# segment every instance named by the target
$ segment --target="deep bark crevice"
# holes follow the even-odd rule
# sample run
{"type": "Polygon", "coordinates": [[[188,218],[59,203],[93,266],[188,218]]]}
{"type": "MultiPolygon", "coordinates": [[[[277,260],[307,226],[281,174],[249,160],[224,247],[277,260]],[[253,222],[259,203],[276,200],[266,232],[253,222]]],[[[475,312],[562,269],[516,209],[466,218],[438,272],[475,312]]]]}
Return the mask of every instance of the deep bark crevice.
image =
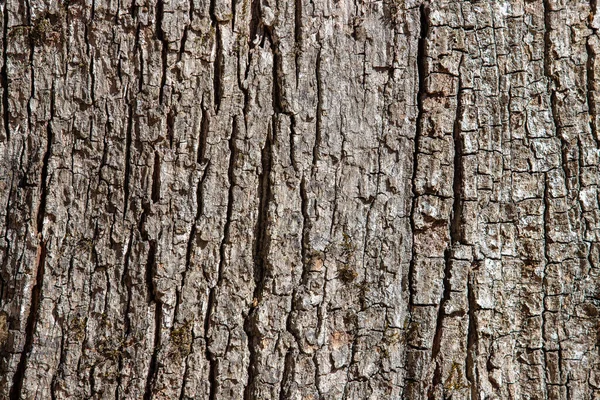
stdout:
{"type": "Polygon", "coordinates": [[[14,375],[10,393],[10,400],[16,400],[20,399],[24,381],[28,357],[33,347],[34,337],[39,316],[39,310],[41,302],[44,276],[45,272],[47,251],[45,242],[42,238],[40,233],[37,235],[40,242],[38,246],[38,253],[36,259],[36,272],[35,283],[32,289],[31,300],[25,330],[25,343],[14,375]]]}
{"type": "Polygon", "coordinates": [[[318,51],[315,68],[316,82],[316,94],[317,98],[316,111],[316,116],[315,139],[312,156],[313,172],[316,167],[317,163],[320,158],[320,149],[322,138],[322,125],[323,103],[323,86],[321,66],[322,58],[322,45],[318,51]]]}
{"type": "MultiPolygon", "coordinates": [[[[272,199],[271,186],[271,171],[273,159],[273,149],[274,131],[269,131],[261,155],[262,170],[259,176],[259,185],[258,189],[259,199],[259,213],[255,228],[254,257],[254,278],[255,286],[253,296],[253,304],[244,323],[244,329],[248,338],[248,348],[250,355],[248,370],[248,381],[244,391],[244,399],[249,400],[254,398],[253,390],[258,376],[257,368],[257,349],[260,338],[255,313],[262,300],[268,270],[269,232],[269,204],[272,199]]],[[[270,129],[275,130],[276,117],[274,115],[270,129]]]]}
{"type": "Polygon", "coordinates": [[[409,303],[409,308],[412,316],[412,310],[415,304],[414,300],[415,294],[415,281],[414,274],[416,253],[414,244],[416,228],[415,221],[415,209],[418,195],[416,188],[416,181],[418,170],[418,157],[423,126],[423,116],[424,112],[423,101],[426,94],[425,81],[427,73],[426,60],[426,41],[429,33],[428,8],[422,4],[419,10],[420,20],[420,32],[418,41],[417,64],[418,91],[416,96],[417,104],[417,114],[415,130],[414,144],[412,177],[411,181],[412,185],[412,201],[410,215],[410,221],[411,231],[413,235],[412,254],[409,266],[408,277],[409,303]]]}
{"type": "Polygon", "coordinates": [[[8,65],[8,55],[7,51],[8,35],[8,16],[6,0],[5,1],[3,12],[3,47],[2,52],[3,64],[0,70],[0,82],[3,90],[2,97],[3,121],[6,139],[7,143],[10,140],[11,133],[10,130],[9,94],[8,65]]]}
{"type": "Polygon", "coordinates": [[[303,31],[303,5],[302,0],[294,0],[294,35],[295,53],[294,60],[295,66],[296,88],[297,88],[299,83],[300,67],[300,60],[303,49],[303,43],[302,39],[303,31]]]}
{"type": "Polygon", "coordinates": [[[125,219],[127,215],[129,201],[130,185],[131,163],[131,153],[132,137],[134,121],[133,120],[133,112],[134,114],[133,104],[128,104],[128,114],[126,130],[124,162],[125,166],[124,174],[123,193],[124,193],[123,200],[123,219],[125,219]]]}
{"type": "Polygon", "coordinates": [[[154,281],[157,266],[156,261],[157,243],[153,240],[149,240],[148,256],[145,268],[145,277],[148,296],[148,302],[155,304],[154,321],[154,338],[150,362],[147,375],[144,396],[144,400],[148,400],[152,398],[152,391],[158,372],[158,359],[161,343],[162,319],[162,301],[158,298],[157,291],[154,281]]]}
{"type": "MultiPolygon", "coordinates": [[[[597,121],[596,85],[596,76],[595,72],[596,56],[596,52],[590,41],[590,36],[586,40],[586,50],[587,54],[586,69],[586,96],[588,108],[590,129],[592,136],[596,143],[596,147],[600,149],[600,137],[598,132],[597,121]]],[[[593,22],[597,9],[596,0],[590,0],[591,14],[590,18],[593,22]]],[[[590,23],[588,26],[592,31],[592,35],[597,37],[597,29],[593,28],[590,23]]]]}
{"type": "Polygon", "coordinates": [[[164,93],[164,89],[166,82],[167,71],[168,65],[168,42],[165,36],[165,33],[162,26],[163,25],[164,9],[164,0],[156,0],[155,15],[155,31],[156,37],[161,43],[161,79],[160,83],[158,100],[160,105],[165,104],[164,93]]]}
{"type": "Polygon", "coordinates": [[[152,178],[151,199],[153,203],[157,203],[160,201],[161,181],[161,165],[160,154],[155,150],[154,157],[152,178]]]}
{"type": "Polygon", "coordinates": [[[478,338],[478,327],[475,313],[478,309],[474,288],[475,283],[474,278],[475,270],[478,269],[478,265],[470,271],[468,275],[467,290],[468,312],[467,354],[466,355],[466,377],[469,383],[471,392],[471,398],[476,399],[479,393],[478,386],[478,380],[476,363],[478,352],[477,346],[478,338]]]}
{"type": "Polygon", "coordinates": [[[209,134],[210,124],[210,116],[208,111],[203,105],[201,108],[201,123],[198,141],[197,150],[197,163],[202,164],[206,162],[207,139],[209,134]]]}

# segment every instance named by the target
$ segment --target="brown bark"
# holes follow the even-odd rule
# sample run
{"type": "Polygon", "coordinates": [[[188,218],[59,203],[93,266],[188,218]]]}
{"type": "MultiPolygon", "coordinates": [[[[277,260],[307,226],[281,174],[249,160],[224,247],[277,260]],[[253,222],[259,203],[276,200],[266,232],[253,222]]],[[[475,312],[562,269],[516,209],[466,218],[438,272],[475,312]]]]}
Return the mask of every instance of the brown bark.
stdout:
{"type": "Polygon", "coordinates": [[[60,1],[5,0],[1,3],[0,246],[0,399],[122,398],[126,399],[600,399],[599,318],[600,235],[598,193],[600,145],[596,80],[599,23],[596,1],[374,1],[174,0],[60,1]]]}

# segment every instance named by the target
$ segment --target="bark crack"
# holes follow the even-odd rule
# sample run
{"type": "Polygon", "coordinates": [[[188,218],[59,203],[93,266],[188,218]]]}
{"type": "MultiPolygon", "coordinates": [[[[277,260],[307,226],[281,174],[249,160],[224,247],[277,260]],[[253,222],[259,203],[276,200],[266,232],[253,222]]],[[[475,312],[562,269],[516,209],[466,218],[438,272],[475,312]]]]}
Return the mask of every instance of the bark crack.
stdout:
{"type": "Polygon", "coordinates": [[[164,0],[157,0],[155,11],[156,25],[155,27],[156,37],[161,43],[161,81],[159,89],[159,104],[161,105],[165,103],[164,94],[164,88],[166,83],[166,79],[168,63],[167,57],[168,55],[168,41],[166,40],[164,31],[162,27],[163,20],[164,14],[164,0]]]}
{"type": "Polygon", "coordinates": [[[418,91],[416,98],[417,102],[417,115],[414,142],[413,165],[413,171],[411,180],[412,186],[412,198],[410,222],[411,230],[413,235],[412,252],[408,273],[409,303],[411,318],[414,305],[415,289],[415,280],[414,275],[416,251],[414,242],[415,238],[416,226],[415,222],[416,202],[418,195],[416,188],[416,181],[418,170],[418,157],[422,132],[423,118],[424,110],[423,101],[426,95],[425,84],[425,79],[427,74],[426,61],[426,42],[429,31],[428,10],[424,4],[419,7],[420,19],[420,33],[418,43],[417,59],[418,91]]]}
{"type": "Polygon", "coordinates": [[[269,240],[269,204],[272,199],[271,186],[271,171],[273,159],[273,146],[276,117],[274,116],[270,131],[267,136],[264,147],[261,152],[261,159],[262,169],[259,179],[259,185],[258,189],[259,199],[259,213],[255,229],[254,258],[254,277],[255,285],[253,297],[253,305],[249,312],[244,325],[244,329],[248,338],[248,349],[250,354],[250,358],[248,368],[248,382],[244,391],[244,399],[248,400],[253,398],[253,390],[258,376],[257,357],[257,350],[260,338],[260,333],[258,329],[255,312],[260,304],[262,300],[266,277],[267,277],[269,240]]]}
{"type": "Polygon", "coordinates": [[[320,156],[320,149],[322,138],[322,134],[323,92],[323,85],[321,72],[322,50],[322,46],[320,46],[318,51],[315,68],[316,78],[317,103],[316,108],[316,120],[315,141],[313,149],[313,158],[312,162],[313,166],[313,174],[320,156]]]}
{"type": "MultiPolygon", "coordinates": [[[[124,197],[123,203],[124,201],[123,219],[125,219],[127,214],[129,199],[130,188],[129,187],[130,183],[131,163],[131,148],[132,142],[133,120],[133,104],[130,103],[128,106],[128,111],[126,132],[125,145],[125,162],[124,181],[123,185],[124,197]]],[[[108,119],[108,113],[107,116],[108,119]]]]}
{"type": "Polygon", "coordinates": [[[148,295],[150,302],[155,304],[155,317],[154,338],[151,358],[148,370],[144,395],[144,400],[148,400],[152,398],[152,390],[158,374],[158,355],[161,345],[162,317],[162,302],[157,295],[157,289],[154,282],[154,278],[156,273],[156,258],[157,246],[156,241],[150,239],[145,275],[148,295]]]}
{"type": "Polygon", "coordinates": [[[3,119],[6,141],[10,141],[10,123],[9,100],[8,70],[8,56],[7,52],[8,34],[8,19],[9,15],[6,2],[5,1],[3,13],[3,48],[2,50],[3,64],[0,70],[0,81],[3,89],[2,98],[3,119]]]}
{"type": "Polygon", "coordinates": [[[35,332],[39,315],[39,309],[41,301],[46,259],[46,244],[42,237],[41,233],[38,233],[38,239],[39,241],[35,266],[36,272],[35,282],[32,291],[31,299],[25,332],[25,342],[13,379],[10,395],[10,400],[17,400],[21,398],[21,393],[25,377],[25,373],[27,366],[27,359],[29,354],[32,350],[35,332]]]}

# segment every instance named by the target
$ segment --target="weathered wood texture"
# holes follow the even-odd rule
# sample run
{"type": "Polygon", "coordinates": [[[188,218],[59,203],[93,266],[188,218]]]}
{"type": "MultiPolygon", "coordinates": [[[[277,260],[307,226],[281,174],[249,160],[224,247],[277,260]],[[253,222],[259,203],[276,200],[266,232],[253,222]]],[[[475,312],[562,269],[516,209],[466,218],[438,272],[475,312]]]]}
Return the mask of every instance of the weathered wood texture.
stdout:
{"type": "Polygon", "coordinates": [[[3,0],[1,4],[0,245],[0,399],[23,399],[600,399],[599,131],[597,82],[600,20],[595,0],[423,1],[271,0],[3,0]]]}

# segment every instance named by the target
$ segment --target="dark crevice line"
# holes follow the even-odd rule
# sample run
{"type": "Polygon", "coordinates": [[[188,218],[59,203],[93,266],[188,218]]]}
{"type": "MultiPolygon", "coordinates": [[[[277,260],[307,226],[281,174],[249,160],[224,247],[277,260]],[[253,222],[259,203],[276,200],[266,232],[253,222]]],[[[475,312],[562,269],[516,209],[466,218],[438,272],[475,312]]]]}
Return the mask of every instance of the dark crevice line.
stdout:
{"type": "MultiPolygon", "coordinates": [[[[236,25],[235,26],[236,19],[236,14],[237,4],[237,0],[231,0],[231,11],[232,9],[231,16],[231,20],[232,26],[231,31],[233,32],[237,32],[235,31],[236,25]]],[[[245,0],[241,0],[243,1],[245,0]]]]}
{"type": "Polygon", "coordinates": [[[303,7],[302,0],[294,0],[295,9],[294,22],[294,28],[295,50],[295,64],[296,86],[297,89],[299,83],[300,67],[300,56],[302,52],[302,47],[303,43],[302,39],[303,29],[303,22],[302,18],[303,12],[303,7]]]}
{"type": "Polygon", "coordinates": [[[295,172],[299,171],[298,167],[298,163],[296,157],[296,150],[295,141],[297,136],[296,127],[297,122],[296,121],[296,117],[294,114],[290,114],[290,139],[289,137],[290,143],[290,162],[295,172]]]}
{"type": "Polygon", "coordinates": [[[10,123],[9,100],[8,70],[7,62],[8,63],[7,45],[8,41],[8,14],[7,5],[5,3],[3,15],[3,47],[2,52],[3,64],[0,70],[0,79],[3,91],[2,96],[2,103],[3,121],[6,138],[7,141],[10,141],[10,123]]]}
{"type": "Polygon", "coordinates": [[[158,302],[156,294],[156,288],[154,282],[154,278],[156,271],[156,258],[157,244],[155,240],[150,240],[149,243],[148,256],[145,271],[145,277],[146,287],[148,295],[148,303],[154,303],[158,302]]]}
{"type": "Polygon", "coordinates": [[[259,180],[258,193],[259,197],[258,216],[255,229],[253,250],[254,256],[254,278],[255,286],[253,294],[253,306],[250,310],[244,324],[244,329],[248,339],[248,348],[250,355],[248,370],[248,382],[244,391],[244,399],[249,400],[254,398],[253,390],[257,383],[258,374],[257,367],[257,349],[259,348],[260,336],[257,325],[256,314],[257,307],[261,302],[267,276],[269,241],[269,204],[272,199],[271,186],[271,171],[273,159],[273,139],[276,119],[274,115],[271,130],[268,134],[263,148],[261,152],[261,162],[262,168],[259,180]]]}
{"type": "Polygon", "coordinates": [[[210,327],[210,321],[215,299],[215,289],[214,287],[210,289],[207,305],[207,314],[204,322],[205,344],[205,357],[209,363],[208,379],[209,383],[209,400],[217,400],[217,393],[218,383],[216,370],[218,361],[209,348],[209,338],[208,334],[210,327]]]}
{"type": "Polygon", "coordinates": [[[426,95],[425,90],[425,80],[427,72],[425,63],[426,59],[426,42],[429,31],[428,11],[424,5],[420,6],[420,34],[418,42],[417,61],[418,86],[417,101],[417,115],[414,142],[415,146],[413,156],[413,172],[411,180],[412,184],[412,199],[410,220],[411,232],[413,233],[412,254],[409,266],[408,276],[409,306],[411,316],[414,305],[415,288],[414,273],[416,257],[414,244],[416,228],[415,227],[415,209],[418,196],[416,189],[416,180],[418,168],[418,156],[422,132],[423,116],[424,112],[423,101],[426,95]]]}
{"type": "Polygon", "coordinates": [[[210,115],[203,105],[201,108],[202,116],[200,131],[198,142],[197,151],[197,163],[201,164],[206,161],[206,156],[205,158],[206,150],[207,138],[209,133],[210,123],[210,115]]]}
{"type": "Polygon", "coordinates": [[[157,243],[153,240],[149,240],[148,256],[145,271],[145,277],[148,295],[148,303],[155,303],[155,316],[154,339],[151,358],[146,381],[144,396],[144,400],[148,400],[152,398],[152,389],[158,373],[158,353],[160,349],[161,341],[162,319],[162,302],[157,296],[157,291],[154,282],[154,277],[156,273],[156,259],[157,243]]]}
{"type": "Polygon", "coordinates": [[[194,0],[189,0],[188,5],[189,5],[188,14],[188,18],[189,20],[184,29],[182,36],[179,53],[178,52],[177,61],[181,61],[182,57],[185,52],[185,47],[187,42],[188,36],[188,32],[193,25],[195,9],[194,4],[194,0]]]}
{"type": "Polygon", "coordinates": [[[316,78],[317,101],[316,110],[316,120],[315,141],[313,149],[313,158],[312,162],[314,170],[320,157],[319,153],[322,139],[322,109],[323,95],[322,78],[321,69],[322,47],[320,47],[317,54],[315,70],[316,78]]]}
{"type": "Polygon", "coordinates": [[[261,27],[261,7],[260,0],[247,0],[252,2],[251,5],[251,14],[250,23],[249,36],[248,41],[250,49],[252,49],[256,46],[254,41],[261,27]]]}
{"type": "Polygon", "coordinates": [[[261,161],[262,169],[259,178],[259,186],[258,190],[259,198],[259,212],[255,230],[254,255],[254,277],[255,283],[254,296],[257,300],[261,300],[264,282],[266,275],[266,270],[268,247],[268,212],[269,204],[272,198],[271,187],[271,172],[273,156],[273,141],[272,132],[266,137],[265,145],[261,152],[261,161]]]}
{"type": "Polygon", "coordinates": [[[236,184],[235,177],[235,165],[238,154],[238,150],[236,146],[236,142],[238,134],[237,118],[234,117],[232,124],[232,133],[229,142],[229,151],[230,153],[228,169],[228,182],[229,186],[228,191],[228,200],[226,214],[226,219],[224,227],[224,232],[223,239],[220,245],[219,251],[220,255],[218,273],[218,278],[217,285],[221,284],[223,277],[223,269],[225,261],[225,255],[226,245],[229,244],[230,236],[230,228],[233,212],[234,192],[234,188],[236,184]]]}
{"type": "Polygon", "coordinates": [[[432,346],[432,354],[431,358],[434,359],[438,356],[441,348],[441,342],[443,330],[443,323],[446,316],[445,311],[445,306],[450,299],[451,291],[451,285],[450,280],[452,269],[452,257],[453,255],[451,247],[450,247],[445,250],[444,255],[445,264],[443,282],[443,292],[439,307],[438,308],[438,313],[436,323],[436,328],[432,346]]]}
{"type": "Polygon", "coordinates": [[[542,285],[542,305],[541,320],[542,318],[541,329],[542,350],[543,358],[544,382],[546,386],[550,378],[548,369],[546,338],[547,323],[546,318],[547,311],[546,306],[546,299],[548,280],[548,275],[547,271],[550,260],[550,255],[548,245],[551,242],[549,238],[550,224],[550,200],[548,190],[548,176],[546,172],[544,175],[544,185],[543,200],[544,208],[542,216],[543,220],[542,229],[543,227],[544,249],[544,267],[541,285],[542,285]]]}
{"type": "Polygon", "coordinates": [[[159,104],[165,104],[164,93],[164,88],[166,83],[167,67],[168,62],[167,58],[168,52],[168,43],[165,36],[162,26],[164,14],[164,0],[157,0],[155,11],[156,24],[155,29],[156,37],[161,43],[161,81],[159,89],[159,104]]]}
{"type": "Polygon", "coordinates": [[[281,113],[290,114],[284,97],[283,82],[283,76],[281,55],[276,42],[275,41],[271,29],[267,29],[267,33],[273,58],[272,73],[273,82],[272,89],[272,106],[275,113],[281,113]]]}
{"type": "Polygon", "coordinates": [[[124,315],[124,323],[125,327],[124,334],[126,338],[131,332],[131,320],[129,316],[132,296],[132,288],[133,284],[130,276],[129,275],[129,268],[132,249],[133,243],[133,228],[134,227],[130,228],[129,239],[127,249],[124,256],[123,268],[123,272],[121,278],[121,285],[126,286],[127,290],[127,298],[126,307],[124,315]]]}
{"type": "Polygon", "coordinates": [[[138,93],[142,93],[144,85],[144,63],[143,52],[141,49],[140,39],[142,26],[139,21],[136,28],[136,33],[134,43],[134,50],[138,55],[139,68],[138,79],[138,93]]]}
{"type": "Polygon", "coordinates": [[[185,52],[185,48],[187,41],[188,35],[189,25],[184,28],[184,29],[181,40],[179,51],[177,56],[177,60],[178,62],[182,60],[183,55],[185,52]]]}
{"type": "Polygon", "coordinates": [[[159,151],[155,151],[154,158],[152,180],[151,199],[153,203],[157,203],[160,201],[161,179],[161,163],[159,151]]]}
{"type": "MultiPolygon", "coordinates": [[[[586,41],[587,62],[586,63],[586,95],[588,107],[589,119],[589,123],[592,136],[596,143],[596,147],[600,149],[600,138],[597,125],[597,114],[595,74],[596,51],[590,43],[590,37],[588,37],[586,41]]],[[[596,0],[591,0],[590,3],[592,11],[592,22],[596,12],[596,0]]],[[[593,36],[597,34],[596,30],[590,24],[589,27],[593,32],[593,36]]]]}
{"type": "Polygon", "coordinates": [[[36,229],[39,241],[36,262],[36,274],[35,283],[32,289],[31,300],[25,333],[25,342],[23,350],[13,378],[13,383],[10,392],[10,399],[15,400],[20,398],[22,388],[26,369],[27,358],[32,348],[35,331],[39,315],[39,309],[41,301],[46,259],[46,243],[43,237],[43,227],[46,210],[48,175],[49,162],[52,152],[53,133],[51,125],[55,111],[55,92],[53,83],[52,88],[50,102],[50,119],[47,123],[46,128],[47,135],[46,142],[46,148],[42,160],[42,164],[40,182],[40,199],[37,211],[36,220],[36,229]]]}
{"type": "Polygon", "coordinates": [[[121,44],[119,44],[118,47],[117,51],[118,57],[116,68],[117,76],[119,80],[120,85],[123,87],[123,77],[124,73],[123,70],[122,53],[121,44]]]}
{"type": "Polygon", "coordinates": [[[93,106],[96,102],[96,98],[95,91],[96,82],[94,70],[94,57],[93,54],[90,58],[89,72],[90,76],[90,98],[93,106]]]}
{"type": "Polygon", "coordinates": [[[474,272],[469,270],[467,285],[468,317],[467,350],[465,365],[466,365],[466,377],[470,385],[472,399],[476,399],[479,392],[478,389],[476,363],[478,350],[477,350],[478,332],[475,313],[478,309],[474,290],[474,272]]]}
{"type": "Polygon", "coordinates": [[[552,45],[550,37],[551,27],[550,28],[551,22],[550,12],[551,12],[549,0],[543,0],[544,26],[544,73],[546,77],[552,79],[551,63],[551,45],[552,45]]]}
{"type": "MultiPolygon", "coordinates": [[[[445,317],[445,305],[450,301],[451,287],[450,279],[452,274],[453,249],[455,245],[463,242],[462,229],[462,192],[464,173],[462,160],[463,148],[461,133],[461,124],[460,122],[463,110],[462,80],[459,74],[458,78],[457,101],[456,111],[453,129],[454,154],[453,163],[453,201],[452,212],[449,224],[450,241],[449,246],[444,253],[444,265],[443,292],[442,298],[440,302],[436,324],[436,329],[432,347],[432,359],[436,358],[441,348],[441,341],[443,330],[443,325],[445,317]]],[[[459,71],[462,64],[462,56],[459,65],[459,71]]]]}
{"type": "Polygon", "coordinates": [[[35,331],[39,315],[39,310],[41,302],[46,259],[46,242],[38,235],[40,242],[38,246],[38,253],[36,259],[36,274],[35,283],[31,292],[31,301],[25,332],[25,342],[14,376],[9,396],[11,400],[19,400],[21,397],[21,393],[23,386],[27,364],[27,358],[32,349],[35,331]]]}
{"type": "Polygon", "coordinates": [[[175,120],[176,114],[174,110],[170,109],[166,117],[166,123],[167,137],[169,144],[169,148],[173,149],[173,145],[175,130],[175,120]]]}
{"type": "Polygon", "coordinates": [[[313,254],[309,254],[310,244],[310,238],[311,222],[308,210],[309,201],[306,188],[306,179],[303,175],[300,184],[301,211],[303,219],[302,224],[301,251],[301,255],[303,267],[301,282],[305,284],[308,280],[308,275],[310,271],[310,259],[313,254]]]}
{"type": "Polygon", "coordinates": [[[124,197],[124,202],[123,219],[125,219],[128,210],[129,194],[130,190],[129,186],[130,182],[131,165],[131,146],[132,142],[133,120],[133,105],[129,103],[128,108],[128,113],[126,130],[125,147],[125,162],[124,181],[123,185],[124,197]]]}
{"type": "MultiPolygon", "coordinates": [[[[461,131],[461,119],[463,111],[463,91],[461,75],[458,78],[457,102],[456,112],[453,129],[454,154],[453,163],[453,200],[452,215],[450,223],[450,233],[451,245],[464,242],[462,223],[463,190],[464,168],[462,160],[464,152],[461,131]]],[[[459,66],[459,70],[462,65],[462,57],[459,66]]]]}

